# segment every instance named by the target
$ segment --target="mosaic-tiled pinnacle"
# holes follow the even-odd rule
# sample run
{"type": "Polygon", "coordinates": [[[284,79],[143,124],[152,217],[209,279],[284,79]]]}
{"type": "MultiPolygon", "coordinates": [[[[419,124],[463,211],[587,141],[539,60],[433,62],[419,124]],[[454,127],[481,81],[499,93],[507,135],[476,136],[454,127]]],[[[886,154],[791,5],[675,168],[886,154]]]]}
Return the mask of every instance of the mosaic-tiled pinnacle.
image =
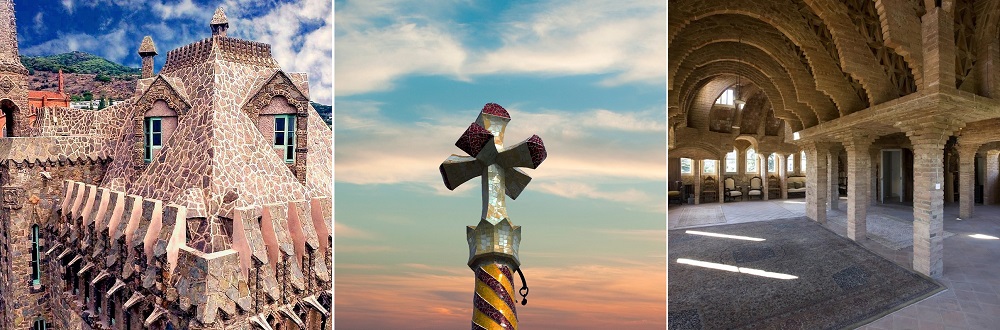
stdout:
{"type": "Polygon", "coordinates": [[[223,7],[218,7],[216,10],[210,23],[212,25],[216,25],[227,24],[229,23],[223,7]]]}
{"type": "Polygon", "coordinates": [[[142,40],[138,52],[139,56],[153,56],[157,55],[155,44],[151,37],[152,36],[145,36],[142,40]]]}

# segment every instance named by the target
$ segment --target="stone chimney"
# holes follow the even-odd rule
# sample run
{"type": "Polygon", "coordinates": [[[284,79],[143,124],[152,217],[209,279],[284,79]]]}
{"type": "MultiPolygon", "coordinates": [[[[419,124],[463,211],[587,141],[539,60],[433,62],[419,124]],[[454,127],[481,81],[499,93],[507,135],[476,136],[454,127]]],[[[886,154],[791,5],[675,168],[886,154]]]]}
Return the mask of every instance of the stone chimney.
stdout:
{"type": "Polygon", "coordinates": [[[145,36],[141,43],[138,53],[142,59],[142,73],[141,78],[149,78],[154,76],[154,63],[153,59],[157,54],[153,40],[150,36],[145,36]]]}
{"type": "Polygon", "coordinates": [[[217,36],[226,37],[227,35],[227,30],[229,26],[228,20],[225,14],[223,7],[219,7],[215,12],[212,19],[210,23],[213,37],[217,36]]]}
{"type": "Polygon", "coordinates": [[[58,74],[58,93],[64,95],[64,78],[62,69],[59,69],[58,74]]]}

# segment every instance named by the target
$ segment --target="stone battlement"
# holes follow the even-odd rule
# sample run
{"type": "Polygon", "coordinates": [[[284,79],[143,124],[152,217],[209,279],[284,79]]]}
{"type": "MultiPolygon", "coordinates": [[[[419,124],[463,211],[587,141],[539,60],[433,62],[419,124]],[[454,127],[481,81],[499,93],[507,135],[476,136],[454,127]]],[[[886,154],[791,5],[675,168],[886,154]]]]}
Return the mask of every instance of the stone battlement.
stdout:
{"type": "MultiPolygon", "coordinates": [[[[82,274],[89,272],[99,272],[87,278],[92,286],[106,280],[107,300],[119,293],[124,310],[144,316],[145,327],[160,321],[170,322],[176,326],[197,328],[265,323],[268,316],[287,319],[305,329],[310,315],[328,315],[330,307],[319,302],[331,285],[332,232],[328,224],[333,212],[327,197],[276,205],[261,205],[238,207],[228,214],[206,214],[204,206],[199,204],[201,189],[189,189],[183,206],[71,180],[65,180],[61,203],[54,204],[56,219],[47,223],[46,230],[55,237],[44,249],[48,256],[59,256],[52,262],[82,274]]],[[[93,299],[80,299],[91,306],[82,306],[94,323],[107,317],[91,312],[98,309],[93,299]]]]}
{"type": "Polygon", "coordinates": [[[273,68],[280,68],[271,55],[270,45],[236,38],[214,36],[194,43],[183,46],[168,52],[166,61],[160,73],[170,73],[185,68],[204,63],[215,58],[211,56],[214,52],[219,54],[223,60],[273,68]]]}

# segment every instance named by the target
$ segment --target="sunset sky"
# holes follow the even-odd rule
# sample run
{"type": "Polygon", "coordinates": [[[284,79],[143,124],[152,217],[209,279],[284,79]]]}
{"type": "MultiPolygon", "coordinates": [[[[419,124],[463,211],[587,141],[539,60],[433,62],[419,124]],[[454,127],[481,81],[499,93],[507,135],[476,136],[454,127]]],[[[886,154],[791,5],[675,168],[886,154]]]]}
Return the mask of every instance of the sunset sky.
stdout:
{"type": "Polygon", "coordinates": [[[526,170],[533,180],[517,200],[506,201],[511,222],[523,226],[520,253],[523,270],[531,291],[528,306],[516,306],[523,329],[573,328],[578,329],[663,329],[666,325],[665,286],[666,10],[664,1],[529,1],[517,2],[433,1],[335,1],[335,215],[336,327],[343,328],[469,329],[472,314],[473,272],[466,264],[468,253],[464,227],[478,224],[481,207],[480,179],[471,180],[452,192],[445,188],[437,168],[449,155],[463,153],[453,144],[486,103],[494,102],[506,107],[512,118],[505,134],[508,146],[538,133],[545,143],[549,156],[537,170],[526,170]]]}

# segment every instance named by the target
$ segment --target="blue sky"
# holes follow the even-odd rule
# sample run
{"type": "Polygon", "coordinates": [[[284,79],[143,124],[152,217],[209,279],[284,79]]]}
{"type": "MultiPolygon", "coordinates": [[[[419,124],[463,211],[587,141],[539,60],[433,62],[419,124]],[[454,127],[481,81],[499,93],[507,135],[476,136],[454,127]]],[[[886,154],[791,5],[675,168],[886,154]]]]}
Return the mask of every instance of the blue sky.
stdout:
{"type": "Polygon", "coordinates": [[[125,65],[139,67],[140,60],[136,52],[143,36],[151,35],[160,54],[156,59],[156,69],[162,68],[169,50],[206,38],[211,35],[208,24],[216,8],[223,5],[230,22],[229,36],[237,37],[271,44],[273,54],[286,72],[309,72],[311,96],[315,102],[332,105],[333,68],[331,62],[333,26],[332,6],[330,0],[57,0],[14,0],[18,26],[19,46],[22,55],[51,55],[77,50],[95,54],[125,65]]]}
{"type": "Polygon", "coordinates": [[[336,317],[338,327],[466,328],[471,317],[473,273],[465,264],[468,254],[464,227],[477,224],[481,206],[480,181],[473,179],[451,192],[444,187],[437,166],[451,154],[463,153],[453,144],[486,103],[494,102],[506,107],[512,118],[505,135],[508,146],[537,133],[545,142],[549,157],[537,170],[525,170],[534,179],[516,201],[506,201],[511,222],[523,226],[520,254],[531,292],[531,303],[518,309],[520,322],[532,328],[665,328],[665,301],[666,5],[661,0],[621,2],[601,0],[492,2],[449,0],[441,1],[335,1],[335,145],[336,317]]]}

